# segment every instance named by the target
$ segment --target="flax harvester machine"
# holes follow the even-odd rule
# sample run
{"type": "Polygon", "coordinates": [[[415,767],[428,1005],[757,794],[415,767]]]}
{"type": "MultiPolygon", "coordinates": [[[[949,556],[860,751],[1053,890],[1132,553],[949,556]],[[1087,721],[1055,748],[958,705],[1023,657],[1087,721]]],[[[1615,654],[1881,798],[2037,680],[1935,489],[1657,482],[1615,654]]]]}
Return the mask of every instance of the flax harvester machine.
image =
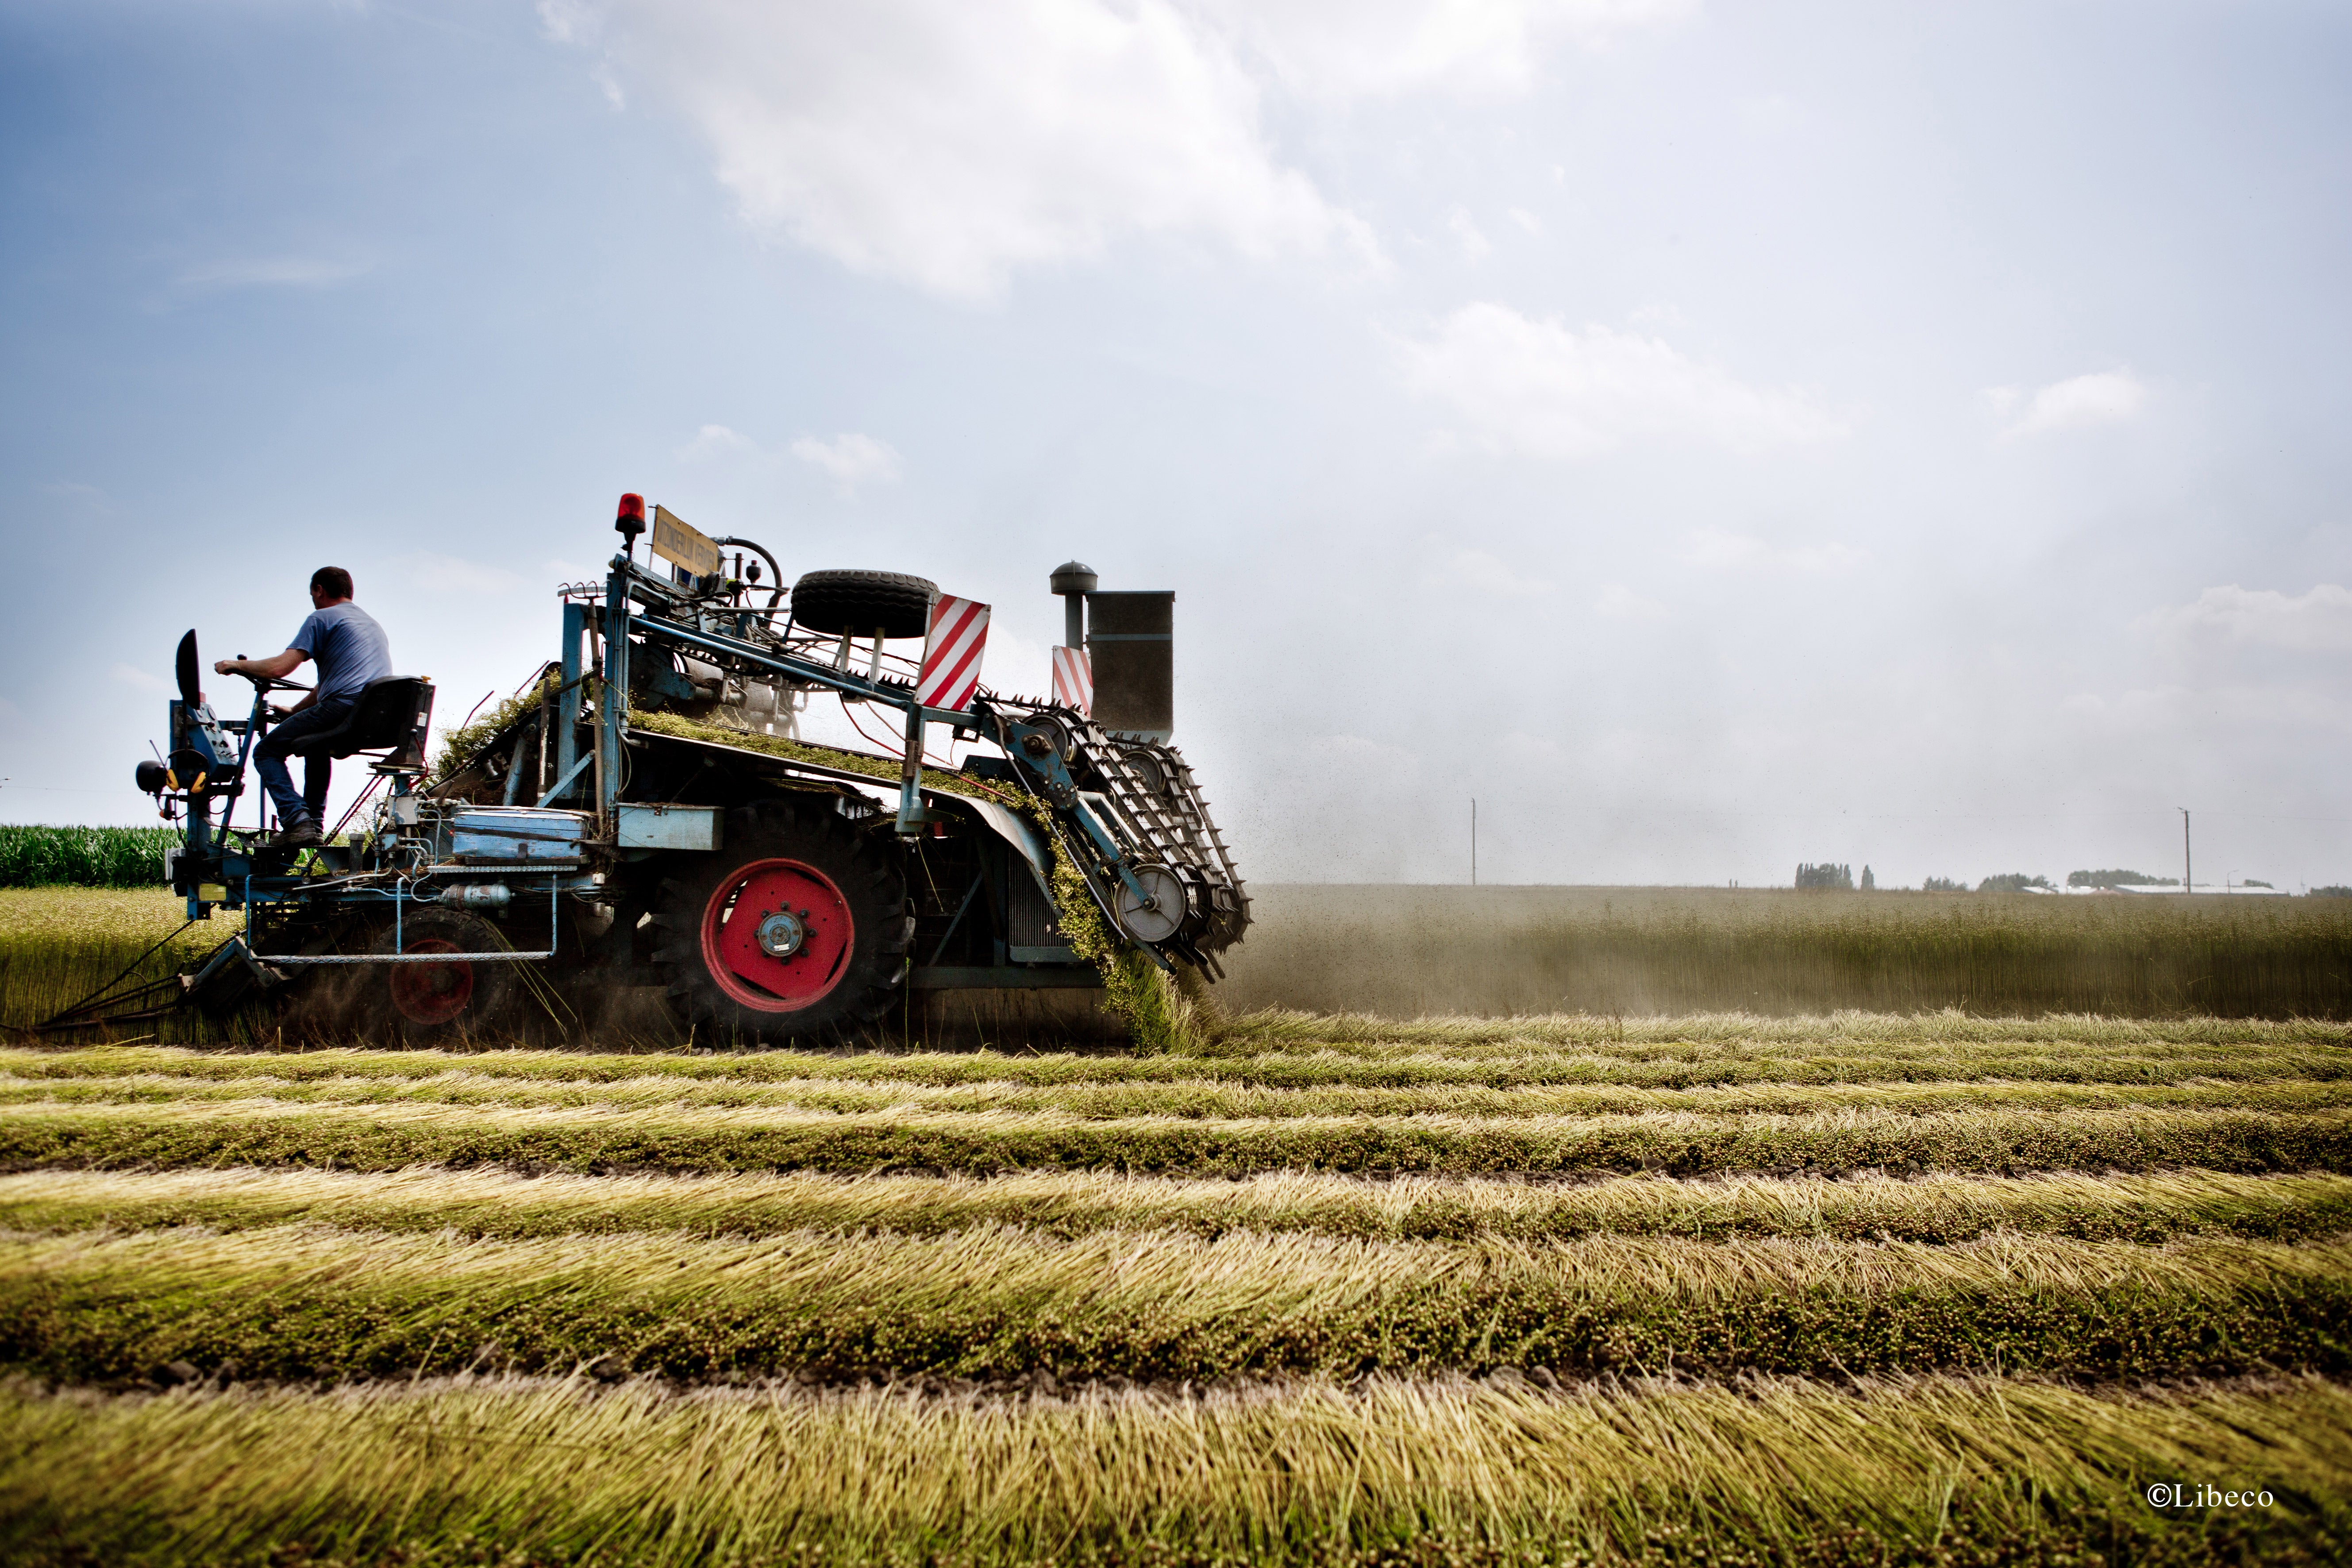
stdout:
{"type": "Polygon", "coordinates": [[[191,922],[233,910],[244,926],[189,973],[144,987],[108,991],[52,1023],[63,1028],[141,1016],[183,1002],[226,1009],[272,1000],[299,1026],[416,1043],[499,1032],[528,1001],[574,985],[659,985],[694,1037],[707,1044],[853,1040],[901,1016],[912,992],[1097,987],[1103,973],[1073,942],[1071,910],[1092,910],[1097,956],[1128,948],[1159,968],[1219,976],[1218,953],[1242,939],[1251,915],[1244,886],[1171,733],[1173,594],[1106,592],[1075,562],[1052,575],[1067,624],[1050,701],[1000,695],[979,684],[990,607],[945,595],[921,577],[867,571],[810,571],[785,591],[775,555],[749,539],[705,537],[657,506],[647,558],[635,556],[646,507],[629,494],[615,522],[624,541],[603,582],[562,588],[558,656],[432,768],[425,752],[435,688],[422,678],[375,682],[325,750],[370,759],[372,782],[332,843],[313,851],[268,849],[266,792],[247,788],[247,759],[271,720],[272,680],[257,678],[248,715],[225,718],[205,701],[193,630],[181,643],[167,756],[139,765],[138,783],[185,832],[169,869],[191,922]],[[821,698],[896,731],[866,752],[801,741],[798,715],[821,698]],[[925,743],[945,733],[970,747],[959,768],[927,763],[925,743]],[[250,827],[232,822],[247,794],[256,801],[250,827]]]}

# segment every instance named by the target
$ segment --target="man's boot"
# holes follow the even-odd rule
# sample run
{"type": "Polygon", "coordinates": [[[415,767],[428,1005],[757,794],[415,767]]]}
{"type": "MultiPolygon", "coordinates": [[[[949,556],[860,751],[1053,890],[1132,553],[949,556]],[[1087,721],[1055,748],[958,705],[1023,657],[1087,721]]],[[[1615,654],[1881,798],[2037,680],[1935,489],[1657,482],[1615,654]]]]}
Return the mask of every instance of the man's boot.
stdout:
{"type": "Polygon", "coordinates": [[[314,819],[305,814],[285,825],[268,842],[268,847],[274,850],[290,850],[315,847],[323,843],[323,836],[314,819]]]}

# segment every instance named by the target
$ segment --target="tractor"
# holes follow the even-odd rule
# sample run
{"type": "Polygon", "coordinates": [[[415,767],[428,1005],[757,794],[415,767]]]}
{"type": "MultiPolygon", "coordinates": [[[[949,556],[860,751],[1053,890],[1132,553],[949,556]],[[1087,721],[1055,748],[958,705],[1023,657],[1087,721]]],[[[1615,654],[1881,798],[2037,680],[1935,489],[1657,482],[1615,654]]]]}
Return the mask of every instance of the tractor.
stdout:
{"type": "Polygon", "coordinates": [[[180,642],[167,752],[138,767],[137,784],[184,833],[167,867],[191,922],[232,912],[243,926],[189,972],[143,991],[113,993],[58,1021],[61,1027],[145,1015],[123,1004],[273,1006],[295,1026],[415,1045],[500,1036],[529,998],[619,986],[659,987],[681,1028],[701,1045],[848,1044],[877,1037],[921,993],[1091,991],[1118,963],[1212,982],[1251,920],[1248,895],[1172,733],[1172,593],[1108,593],[1076,561],[1051,574],[1066,610],[1051,700],[1002,695],[980,682],[990,609],[913,575],[870,570],[810,570],[786,588],[776,555],[748,538],[705,536],[664,507],[647,508],[629,493],[614,523],[623,540],[602,581],[562,586],[556,654],[486,718],[446,735],[439,758],[426,755],[436,688],[421,677],[374,681],[320,750],[367,760],[367,789],[324,846],[272,849],[266,793],[247,787],[247,761],[271,721],[270,694],[295,683],[254,675],[251,710],[226,718],[206,702],[194,630],[180,642]],[[801,720],[814,701],[835,702],[871,751],[803,739],[801,720]]]}

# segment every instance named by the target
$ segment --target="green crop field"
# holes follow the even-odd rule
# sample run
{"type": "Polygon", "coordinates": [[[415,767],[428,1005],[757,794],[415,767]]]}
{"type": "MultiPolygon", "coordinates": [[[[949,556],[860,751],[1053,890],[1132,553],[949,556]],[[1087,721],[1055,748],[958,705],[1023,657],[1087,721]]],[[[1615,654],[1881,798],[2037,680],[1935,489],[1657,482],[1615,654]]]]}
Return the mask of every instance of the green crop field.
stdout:
{"type": "MultiPolygon", "coordinates": [[[[235,1027],[247,1048],[189,1048],[155,1028],[0,1046],[0,1562],[34,1564],[459,1565],[1295,1564],[1304,1567],[1644,1563],[1654,1568],[2106,1568],[2336,1563],[2352,1557],[2352,1025],[2265,1004],[2214,1013],[1741,1011],[1425,1016],[1379,990],[1347,1013],[1271,1008],[1208,1021],[1181,1049],[790,1051],[578,1048],[389,1053],[235,1027]]],[[[147,893],[33,889],[0,894],[7,1019],[20,1026],[177,928],[171,902],[147,893]]],[[[2317,940],[2305,914],[2232,940],[2317,940]]],[[[1968,940],[2010,919],[1987,900],[1968,940]]],[[[1834,900],[1788,917],[1837,926],[1834,900]]],[[[1265,951],[1309,939],[1276,922],[1265,951]]]]}
{"type": "Polygon", "coordinates": [[[181,841],[176,830],[160,826],[136,828],[0,825],[0,888],[68,886],[90,888],[153,889],[166,883],[164,854],[181,841]]]}

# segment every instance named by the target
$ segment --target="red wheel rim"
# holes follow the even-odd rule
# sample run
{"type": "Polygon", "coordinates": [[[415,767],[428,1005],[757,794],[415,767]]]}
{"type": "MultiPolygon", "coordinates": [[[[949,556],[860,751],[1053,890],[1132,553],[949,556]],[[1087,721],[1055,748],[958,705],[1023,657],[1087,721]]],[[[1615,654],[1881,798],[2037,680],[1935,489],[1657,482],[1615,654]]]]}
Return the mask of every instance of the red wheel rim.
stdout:
{"type": "Polygon", "coordinates": [[[750,1010],[785,1014],[808,1007],[830,994],[845,973],[856,934],[847,903],[833,881],[813,867],[796,860],[772,858],[739,867],[710,896],[700,923],[701,952],[708,973],[730,999],[750,1010]]]}
{"type": "MultiPolygon", "coordinates": [[[[409,963],[392,966],[390,991],[394,1006],[408,1022],[426,1026],[446,1024],[461,1015],[470,1003],[476,987],[472,963],[461,961],[446,963],[409,963]]],[[[408,944],[405,952],[454,952],[461,951],[452,941],[427,937],[408,944]]]]}

